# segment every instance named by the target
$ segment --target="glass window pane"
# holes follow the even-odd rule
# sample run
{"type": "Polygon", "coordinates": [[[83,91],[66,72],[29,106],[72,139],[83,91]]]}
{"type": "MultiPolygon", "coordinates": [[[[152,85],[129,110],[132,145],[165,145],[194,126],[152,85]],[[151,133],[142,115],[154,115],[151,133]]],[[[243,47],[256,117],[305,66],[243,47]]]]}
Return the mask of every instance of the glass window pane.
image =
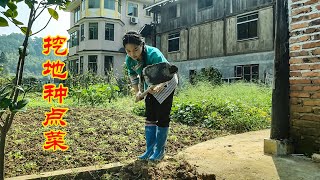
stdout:
{"type": "Polygon", "coordinates": [[[238,40],[245,39],[249,38],[248,37],[248,24],[246,23],[242,23],[244,24],[238,24],[237,26],[238,40]]]}
{"type": "Polygon", "coordinates": [[[252,38],[257,37],[257,21],[252,21],[248,23],[248,38],[252,38]]]}
{"type": "Polygon", "coordinates": [[[100,0],[89,0],[89,8],[100,8],[100,0]]]}
{"type": "Polygon", "coordinates": [[[104,0],[104,8],[107,9],[115,10],[115,0],[104,0]]]}

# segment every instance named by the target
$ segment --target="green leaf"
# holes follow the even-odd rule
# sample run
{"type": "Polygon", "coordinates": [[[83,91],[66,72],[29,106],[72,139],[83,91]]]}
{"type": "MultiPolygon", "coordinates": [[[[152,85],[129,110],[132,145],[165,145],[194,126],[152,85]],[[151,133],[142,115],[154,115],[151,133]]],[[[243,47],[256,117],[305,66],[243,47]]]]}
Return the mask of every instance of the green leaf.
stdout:
{"type": "Polygon", "coordinates": [[[28,99],[24,99],[19,101],[10,109],[10,111],[15,112],[25,112],[26,110],[25,106],[29,103],[30,100],[28,99]]]}
{"type": "Polygon", "coordinates": [[[16,85],[17,89],[18,89],[23,92],[25,92],[23,88],[22,87],[18,85],[17,87],[16,85]]]}
{"type": "Polygon", "coordinates": [[[12,18],[16,18],[18,15],[17,9],[16,11],[15,9],[12,13],[12,18]]]}
{"type": "Polygon", "coordinates": [[[23,25],[23,23],[15,19],[12,19],[14,23],[14,24],[19,25],[23,25]]]}
{"type": "Polygon", "coordinates": [[[17,9],[17,6],[12,2],[8,2],[7,6],[13,11],[17,9]]]}
{"type": "Polygon", "coordinates": [[[0,27],[2,27],[9,26],[7,20],[1,17],[0,18],[0,27]]]}
{"type": "Polygon", "coordinates": [[[8,9],[5,13],[4,11],[4,15],[7,17],[13,17],[13,11],[10,9],[8,9]]]}
{"type": "Polygon", "coordinates": [[[11,92],[7,92],[0,95],[0,101],[1,101],[6,98],[6,95],[7,97],[10,93],[11,92]]]}
{"type": "Polygon", "coordinates": [[[5,109],[9,107],[11,103],[11,100],[7,98],[5,98],[1,100],[0,103],[0,109],[5,109]]]}
{"type": "Polygon", "coordinates": [[[52,8],[48,8],[48,11],[51,16],[55,19],[58,20],[59,18],[59,16],[57,12],[53,9],[52,8]]]}
{"type": "MultiPolygon", "coordinates": [[[[25,35],[27,31],[27,27],[21,27],[21,30],[25,35]]],[[[32,33],[31,29],[29,35],[33,34],[32,33]]]]}
{"type": "Polygon", "coordinates": [[[1,0],[0,3],[0,7],[1,5],[4,9],[5,8],[9,1],[10,0],[1,0]]]}

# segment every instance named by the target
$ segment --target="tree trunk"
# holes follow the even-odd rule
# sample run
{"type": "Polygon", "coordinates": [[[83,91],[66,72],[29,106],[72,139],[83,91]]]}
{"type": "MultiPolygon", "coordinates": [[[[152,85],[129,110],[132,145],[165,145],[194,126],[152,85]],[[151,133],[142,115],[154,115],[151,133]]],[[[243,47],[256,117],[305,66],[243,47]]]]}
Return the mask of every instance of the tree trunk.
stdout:
{"type": "Polygon", "coordinates": [[[1,131],[0,149],[0,180],[4,180],[4,169],[5,153],[4,155],[5,151],[5,146],[6,134],[5,130],[6,131],[4,127],[3,127],[1,131]]]}

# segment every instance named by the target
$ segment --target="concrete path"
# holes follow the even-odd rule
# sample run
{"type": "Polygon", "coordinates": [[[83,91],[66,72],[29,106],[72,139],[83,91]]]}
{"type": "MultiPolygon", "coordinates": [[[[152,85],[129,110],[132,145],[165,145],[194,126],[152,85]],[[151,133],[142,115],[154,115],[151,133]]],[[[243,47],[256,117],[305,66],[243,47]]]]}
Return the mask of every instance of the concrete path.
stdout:
{"type": "Polygon", "coordinates": [[[280,157],[275,157],[263,154],[263,148],[264,138],[268,138],[270,134],[270,130],[264,130],[260,131],[257,131],[223,137],[207,141],[188,148],[177,155],[184,157],[191,165],[195,165],[197,167],[197,171],[202,174],[215,174],[218,180],[226,179],[227,180],[240,180],[245,179],[252,180],[274,180],[278,179],[285,180],[320,180],[320,163],[316,163],[305,157],[292,156],[280,157]]]}

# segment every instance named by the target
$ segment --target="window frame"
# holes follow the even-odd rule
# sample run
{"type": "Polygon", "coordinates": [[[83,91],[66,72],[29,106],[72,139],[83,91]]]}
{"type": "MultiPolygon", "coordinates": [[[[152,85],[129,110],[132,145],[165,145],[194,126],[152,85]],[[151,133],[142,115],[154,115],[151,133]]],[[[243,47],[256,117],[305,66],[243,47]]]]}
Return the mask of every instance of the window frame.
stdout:
{"type": "Polygon", "coordinates": [[[84,24],[81,24],[80,27],[80,41],[84,41],[85,37],[84,35],[85,33],[85,29],[84,24]]]}
{"type": "Polygon", "coordinates": [[[237,40],[238,42],[250,40],[255,40],[259,38],[259,12],[257,11],[255,12],[251,12],[247,14],[240,15],[236,17],[236,32],[237,40]],[[247,37],[239,39],[239,25],[244,24],[246,24],[244,23],[248,24],[247,28],[247,37]],[[256,36],[250,37],[249,36],[249,23],[251,22],[256,22],[256,36]],[[258,16],[254,19],[249,19],[249,16],[254,16],[252,15],[256,15],[258,16]],[[239,18],[240,19],[242,18],[247,18],[247,20],[239,22],[239,18]]]}
{"type": "Polygon", "coordinates": [[[97,65],[98,61],[97,63],[98,59],[98,55],[88,55],[88,71],[89,73],[91,69],[90,66],[93,65],[93,67],[91,67],[95,70],[92,71],[92,73],[97,74],[98,68],[98,63],[97,65]],[[92,60],[89,58],[94,57],[95,57],[95,62],[89,62],[92,60]]]}
{"type": "Polygon", "coordinates": [[[127,4],[127,9],[126,7],[127,12],[127,14],[126,12],[127,17],[139,17],[139,4],[134,2],[128,1],[127,4]],[[137,5],[137,15],[135,16],[133,15],[129,15],[129,4],[132,4],[137,5]]]}
{"type": "Polygon", "coordinates": [[[179,52],[180,50],[180,37],[181,33],[179,32],[173,32],[169,34],[168,35],[168,53],[170,53],[179,52]],[[170,40],[171,42],[175,40],[178,39],[178,43],[179,47],[178,45],[178,50],[171,50],[170,52],[170,47],[169,49],[170,45],[170,40]],[[170,36],[176,35],[179,34],[178,38],[177,36],[175,37],[170,38],[170,36]]]}
{"type": "Polygon", "coordinates": [[[74,24],[76,24],[80,19],[80,6],[76,7],[78,8],[75,8],[73,15],[74,13],[74,24]]]}
{"type": "Polygon", "coordinates": [[[104,73],[107,77],[108,73],[108,72],[112,71],[114,64],[114,56],[106,55],[104,57],[104,73]],[[110,64],[110,70],[109,68],[106,72],[106,57],[111,57],[111,59],[111,61],[110,61],[110,59],[108,59],[109,61],[110,62],[112,62],[110,64]]]}
{"type": "Polygon", "coordinates": [[[89,28],[89,40],[98,40],[99,39],[98,35],[99,37],[99,23],[97,22],[90,22],[89,25],[88,30],[89,28]],[[97,31],[95,35],[94,33],[93,36],[95,36],[91,38],[91,33],[90,29],[94,27],[90,27],[90,23],[92,25],[93,24],[97,24],[97,29],[96,27],[97,31]],[[96,38],[95,37],[96,34],[96,38]]]}
{"type": "MultiPolygon", "coordinates": [[[[94,2],[91,0],[89,1],[88,2],[88,9],[100,9],[101,4],[100,1],[101,0],[96,0],[94,1],[99,3],[97,3],[98,5],[98,7],[90,7],[90,2],[94,2]]],[[[94,5],[95,5],[95,4],[94,3],[94,5]]]]}
{"type": "Polygon", "coordinates": [[[80,56],[79,65],[79,73],[82,74],[83,74],[83,66],[84,62],[83,59],[84,61],[84,56],[80,56]]]}
{"type": "Polygon", "coordinates": [[[250,82],[259,80],[259,64],[247,64],[245,65],[238,65],[234,66],[234,69],[235,77],[241,78],[242,80],[246,80],[245,76],[250,76],[250,80],[249,80],[250,82]],[[250,68],[250,73],[245,73],[245,68],[250,68]],[[254,67],[258,67],[257,72],[254,73],[253,70],[254,67]],[[240,69],[241,73],[239,75],[238,73],[238,69],[240,69]],[[255,76],[256,76],[256,78],[252,78],[255,76]]]}
{"type": "Polygon", "coordinates": [[[116,5],[115,7],[116,1],[114,0],[104,0],[104,9],[114,10],[115,12],[116,7],[116,5]],[[109,1],[113,1],[113,8],[115,9],[111,9],[107,7],[106,6],[106,1],[109,2],[109,1]]]}
{"type": "Polygon", "coordinates": [[[115,33],[115,25],[111,23],[105,23],[105,40],[112,41],[114,41],[115,33]],[[113,35],[111,38],[110,33],[111,35],[110,31],[110,27],[109,30],[109,34],[110,38],[109,36],[110,39],[107,39],[107,25],[112,25],[113,26],[112,30],[114,31],[112,33],[113,35]]]}

